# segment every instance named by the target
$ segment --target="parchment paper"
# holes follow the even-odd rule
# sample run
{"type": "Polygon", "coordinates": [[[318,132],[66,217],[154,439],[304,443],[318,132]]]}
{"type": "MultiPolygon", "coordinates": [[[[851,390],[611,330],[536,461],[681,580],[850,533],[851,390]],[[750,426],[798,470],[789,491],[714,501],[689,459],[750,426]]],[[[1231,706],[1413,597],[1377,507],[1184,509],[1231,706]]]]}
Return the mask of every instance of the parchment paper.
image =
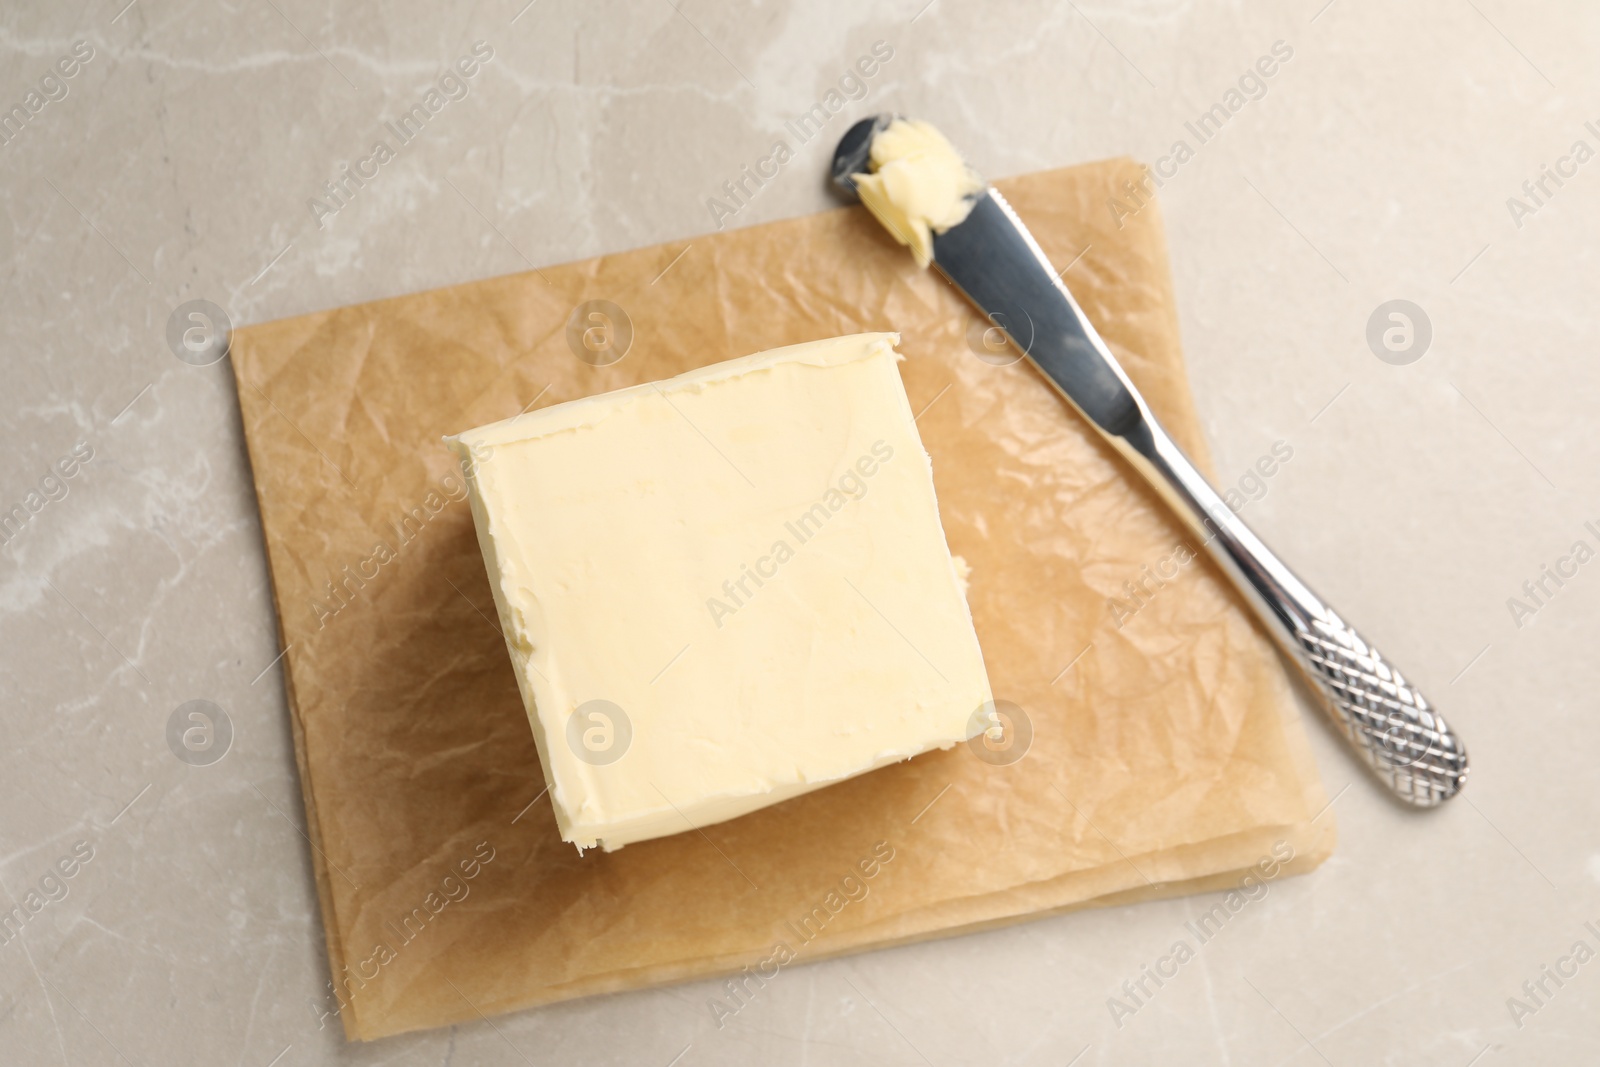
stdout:
{"type": "MultiPolygon", "coordinates": [[[[991,365],[973,352],[975,312],[857,207],[239,330],[231,350],[275,588],[301,783],[336,993],[326,1003],[354,1038],[368,1039],[593,993],[749,969],[771,975],[780,942],[799,964],[830,955],[996,925],[1051,911],[1222,887],[1278,847],[1295,851],[1288,872],[1312,868],[1332,850],[1332,817],[1317,779],[1279,660],[1207,563],[1190,562],[1118,628],[1107,603],[1186,540],[1178,524],[1025,363],[991,365]],[[1029,752],[1013,765],[990,765],[960,745],[695,832],[581,856],[558,837],[453,460],[440,435],[774,346],[867,330],[901,331],[902,373],[930,456],[949,545],[973,566],[970,599],[996,696],[1022,706],[1035,732],[1029,752]],[[600,298],[624,308],[635,334],[625,359],[593,367],[569,350],[566,323],[576,304],[600,298]]],[[[997,184],[1025,219],[1175,438],[1208,467],[1183,368],[1158,208],[1151,205],[1116,229],[1103,204],[1137,166],[1124,160],[1035,174],[997,184]]]]}

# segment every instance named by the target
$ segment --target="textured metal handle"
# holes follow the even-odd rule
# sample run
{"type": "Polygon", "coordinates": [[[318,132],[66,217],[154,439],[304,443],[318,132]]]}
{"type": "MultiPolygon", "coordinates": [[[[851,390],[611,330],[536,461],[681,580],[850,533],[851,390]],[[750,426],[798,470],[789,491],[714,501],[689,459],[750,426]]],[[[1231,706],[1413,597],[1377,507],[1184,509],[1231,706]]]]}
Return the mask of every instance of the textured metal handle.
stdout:
{"type": "Polygon", "coordinates": [[[1434,807],[1462,789],[1470,767],[1465,746],[1419,691],[1308,588],[1235,515],[1139,402],[1144,418],[1130,433],[1110,438],[1203,539],[1205,547],[1242,592],[1280,646],[1302,668],[1334,723],[1377,775],[1398,798],[1416,807],[1434,807]]]}
{"type": "Polygon", "coordinates": [[[1462,788],[1469,768],[1465,746],[1417,690],[1373,648],[1329,610],[1294,634],[1301,647],[1297,659],[1320,692],[1332,719],[1373,770],[1388,783],[1398,797],[1418,807],[1431,807],[1453,796],[1462,788]]]}

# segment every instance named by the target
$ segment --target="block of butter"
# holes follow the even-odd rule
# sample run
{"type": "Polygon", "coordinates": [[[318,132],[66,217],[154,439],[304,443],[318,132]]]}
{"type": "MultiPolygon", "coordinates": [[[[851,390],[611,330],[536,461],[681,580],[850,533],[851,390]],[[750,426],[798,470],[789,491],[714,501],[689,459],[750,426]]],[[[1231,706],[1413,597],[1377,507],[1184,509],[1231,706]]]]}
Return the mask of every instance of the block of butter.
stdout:
{"type": "Polygon", "coordinates": [[[931,471],[898,370],[895,334],[863,334],[792,346],[715,364],[673,378],[544,408],[447,438],[469,478],[471,513],[563,840],[609,850],[736,817],[854,775],[973,737],[992,723],[990,687],[959,574],[941,528],[931,471]]]}

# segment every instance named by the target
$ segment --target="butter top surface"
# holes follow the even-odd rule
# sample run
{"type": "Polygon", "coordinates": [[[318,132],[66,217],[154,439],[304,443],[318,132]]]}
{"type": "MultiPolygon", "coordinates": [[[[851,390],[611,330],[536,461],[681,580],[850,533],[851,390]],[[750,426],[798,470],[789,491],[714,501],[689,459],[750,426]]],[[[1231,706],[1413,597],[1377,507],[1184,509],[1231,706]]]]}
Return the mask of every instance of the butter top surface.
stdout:
{"type": "Polygon", "coordinates": [[[864,334],[779,349],[703,368],[678,377],[551,407],[450,438],[469,470],[475,524],[563,836],[580,845],[616,846],[732,817],[839,779],[972,736],[990,689],[966,602],[939,521],[930,468],[898,373],[893,334],[864,334]],[[614,761],[585,747],[585,737],[625,748],[614,761]]]}

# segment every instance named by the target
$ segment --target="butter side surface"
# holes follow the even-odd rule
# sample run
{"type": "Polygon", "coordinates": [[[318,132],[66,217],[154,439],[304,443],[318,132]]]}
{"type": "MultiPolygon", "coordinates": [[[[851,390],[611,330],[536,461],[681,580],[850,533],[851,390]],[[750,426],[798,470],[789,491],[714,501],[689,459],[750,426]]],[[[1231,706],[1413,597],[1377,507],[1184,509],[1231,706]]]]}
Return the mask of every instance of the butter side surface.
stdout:
{"type": "Polygon", "coordinates": [[[564,841],[607,848],[709,825],[976,734],[991,691],[961,584],[940,525],[931,472],[897,368],[893,334],[861,334],[777,349],[701,368],[671,379],[553,406],[448,438],[467,472],[472,512],[502,626],[564,841]]]}

